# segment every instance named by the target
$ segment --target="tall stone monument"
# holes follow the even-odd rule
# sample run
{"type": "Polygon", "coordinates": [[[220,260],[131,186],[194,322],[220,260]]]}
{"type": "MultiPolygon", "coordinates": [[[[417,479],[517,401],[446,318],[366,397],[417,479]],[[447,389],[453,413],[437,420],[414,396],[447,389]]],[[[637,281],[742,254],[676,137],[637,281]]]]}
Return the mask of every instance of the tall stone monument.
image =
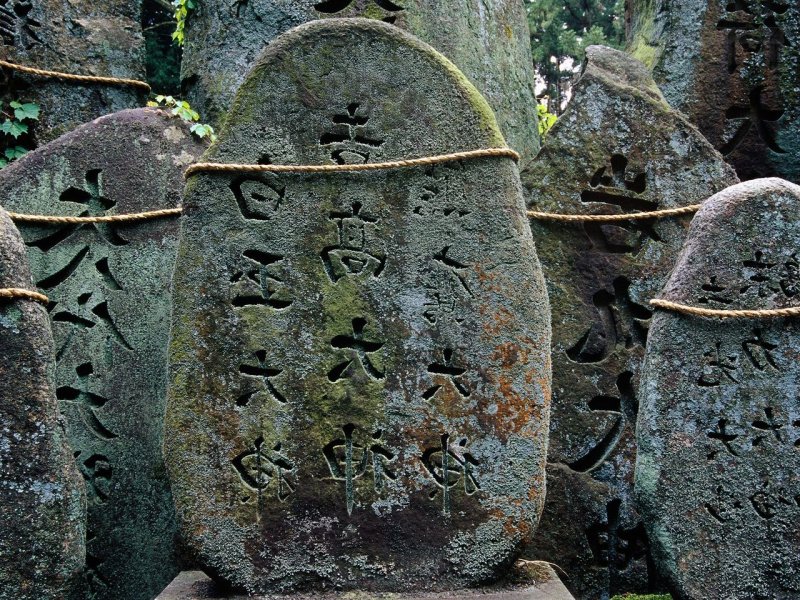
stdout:
{"type": "Polygon", "coordinates": [[[735,168],[742,179],[777,175],[800,183],[800,89],[797,84],[800,73],[800,6],[795,0],[689,0],[682,2],[634,0],[628,4],[629,40],[632,52],[652,69],[655,78],[671,105],[687,114],[690,119],[735,168]]]}
{"type": "MultiPolygon", "coordinates": [[[[0,441],[0,597],[21,600],[40,600],[44,598],[78,598],[85,552],[85,509],[84,484],[74,464],[59,415],[53,378],[54,358],[53,339],[45,308],[33,300],[0,297],[0,441]]],[[[24,244],[5,210],[0,209],[0,289],[34,290],[24,244]]]]}
{"type": "MultiPolygon", "coordinates": [[[[634,430],[638,400],[637,388],[651,313],[648,302],[662,287],[683,242],[690,216],[599,222],[580,221],[562,222],[537,217],[530,221],[548,286],[553,312],[553,407],[549,455],[547,502],[539,531],[527,556],[554,562],[566,571],[565,582],[577,597],[598,598],[630,591],[646,592],[653,587],[655,574],[649,563],[647,538],[633,505],[633,470],[636,453],[634,430]]],[[[559,214],[626,214],[693,205],[737,181],[732,169],[687,120],[667,105],[644,65],[624,53],[594,45],[587,50],[587,64],[574,90],[572,101],[549,134],[540,155],[523,174],[531,210],[559,214]]]]}
{"type": "MultiPolygon", "coordinates": [[[[89,0],[0,0],[0,59],[39,69],[77,74],[142,80],[145,75],[144,44],[141,28],[141,2],[130,0],[104,0],[100,2],[89,0]]],[[[144,89],[128,85],[107,85],[74,83],[22,73],[3,67],[0,71],[0,99],[6,103],[13,101],[34,102],[40,106],[40,120],[35,125],[35,141],[39,144],[46,143],[84,123],[106,114],[143,105],[147,95],[144,89]]]]}
{"type": "MultiPolygon", "coordinates": [[[[182,528],[203,569],[218,580],[252,593],[316,589],[414,590],[458,588],[492,580],[516,557],[520,542],[532,534],[543,502],[549,404],[549,307],[524,208],[516,165],[506,156],[365,172],[309,174],[197,173],[189,181],[175,284],[165,451],[182,528]]],[[[490,107],[454,65],[430,47],[396,27],[371,19],[336,19],[311,22],[281,36],[266,49],[240,90],[219,140],[203,158],[218,163],[352,166],[505,146],[490,107]]]]}
{"type": "Polygon", "coordinates": [[[235,93],[264,46],[277,36],[293,27],[314,19],[344,17],[368,17],[394,24],[427,42],[455,63],[485,97],[496,114],[501,130],[512,147],[522,154],[524,164],[534,157],[539,147],[530,39],[525,10],[522,0],[291,0],[204,0],[188,18],[182,70],[183,86],[191,103],[208,121],[220,122],[231,106],[235,93]]]}
{"type": "MultiPolygon", "coordinates": [[[[162,454],[171,281],[177,244],[178,218],[174,216],[125,224],[109,223],[20,225],[29,252],[36,286],[49,296],[56,351],[56,394],[67,423],[76,461],[86,481],[88,497],[86,576],[92,598],[137,600],[153,598],[177,573],[176,545],[177,525],[162,454]]],[[[205,147],[190,134],[185,124],[153,109],[136,109],[104,117],[75,130],[0,171],[0,196],[8,209],[19,213],[67,216],[110,216],[174,207],[180,203],[184,169],[199,156],[205,147]]]]}
{"type": "MultiPolygon", "coordinates": [[[[636,466],[637,495],[658,563],[670,581],[678,598],[756,598],[787,599],[800,597],[800,369],[800,325],[797,318],[706,318],[665,311],[654,316],[642,381],[642,404],[637,427],[639,454],[636,466]]],[[[800,187],[778,179],[763,179],[736,185],[710,198],[695,218],[683,250],[663,293],[663,299],[683,305],[716,310],[756,310],[797,307],[800,296],[800,187]]]]}

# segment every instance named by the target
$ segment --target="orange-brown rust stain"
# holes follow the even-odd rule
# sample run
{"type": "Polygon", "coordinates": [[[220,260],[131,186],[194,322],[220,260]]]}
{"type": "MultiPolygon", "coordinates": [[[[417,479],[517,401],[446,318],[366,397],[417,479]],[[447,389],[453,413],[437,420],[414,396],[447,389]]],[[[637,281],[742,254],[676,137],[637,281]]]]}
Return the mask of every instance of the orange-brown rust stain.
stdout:
{"type": "MultiPolygon", "coordinates": [[[[515,388],[515,378],[509,374],[519,364],[530,365],[530,356],[533,351],[529,339],[525,339],[523,344],[512,342],[505,342],[496,346],[490,358],[501,366],[496,374],[487,373],[487,377],[494,379],[502,397],[502,401],[497,403],[498,409],[496,417],[498,422],[507,424],[511,431],[517,431],[523,428],[533,420],[539,420],[543,419],[542,408],[529,398],[522,396],[515,388]]],[[[549,387],[546,372],[540,374],[536,368],[527,370],[525,377],[526,382],[530,385],[538,385],[543,391],[549,387]]]]}

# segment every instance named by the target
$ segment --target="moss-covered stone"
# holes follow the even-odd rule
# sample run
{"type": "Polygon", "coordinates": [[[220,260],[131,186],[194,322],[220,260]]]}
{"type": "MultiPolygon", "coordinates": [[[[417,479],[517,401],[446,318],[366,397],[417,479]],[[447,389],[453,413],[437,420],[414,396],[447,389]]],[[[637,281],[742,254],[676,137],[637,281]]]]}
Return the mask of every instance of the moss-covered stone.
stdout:
{"type": "MultiPolygon", "coordinates": [[[[708,319],[660,311],[653,320],[641,386],[642,403],[637,426],[639,450],[636,466],[636,494],[658,564],[670,581],[678,598],[800,598],[800,434],[800,326],[796,319],[708,319]]],[[[796,307],[800,296],[800,187],[779,179],[762,179],[733,186],[707,200],[693,222],[686,243],[661,296],[667,300],[692,306],[730,310],[796,307]]]]}
{"type": "MultiPolygon", "coordinates": [[[[98,2],[91,0],[7,0],[0,5],[0,36],[5,60],[26,66],[61,72],[142,80],[145,76],[144,43],[141,28],[141,3],[133,0],[105,0],[98,2]]],[[[7,103],[11,101],[34,102],[40,105],[41,113],[39,122],[31,123],[36,144],[46,143],[84,123],[111,112],[143,105],[146,95],[140,88],[67,82],[25,74],[9,69],[2,69],[0,73],[0,99],[7,103]]]]}
{"type": "MultiPolygon", "coordinates": [[[[44,598],[78,599],[85,553],[85,520],[86,504],[83,481],[74,464],[58,412],[53,375],[55,361],[52,335],[45,307],[30,300],[0,299],[0,597],[18,600],[40,600],[44,598]]],[[[0,208],[0,287],[34,290],[24,244],[7,214],[0,208]]]]}
{"type": "Polygon", "coordinates": [[[182,71],[182,79],[190,102],[209,122],[220,122],[229,109],[235,94],[253,63],[268,42],[292,27],[319,18],[363,17],[390,22],[427,42],[455,63],[487,99],[509,144],[522,154],[524,164],[535,156],[539,146],[534,79],[530,54],[530,38],[524,6],[521,0],[397,0],[392,2],[369,0],[264,0],[256,2],[221,0],[204,0],[188,19],[182,71]]]}
{"type": "MultiPolygon", "coordinates": [[[[648,565],[647,539],[633,505],[634,425],[636,415],[638,380],[651,312],[648,302],[660,289],[678,253],[690,218],[676,218],[608,223],[566,223],[531,220],[531,225],[548,285],[553,315],[553,408],[549,456],[547,503],[540,528],[529,556],[558,564],[568,573],[565,582],[577,597],[598,598],[625,591],[648,592],[653,584],[648,565]]],[[[522,177],[529,192],[529,207],[537,211],[574,214],[639,212],[695,204],[737,180],[732,170],[685,118],[668,107],[644,65],[623,53],[594,45],[587,50],[588,60],[569,106],[549,134],[541,153],[522,177]]]]}
{"type": "MultiPolygon", "coordinates": [[[[408,590],[456,588],[492,580],[515,558],[521,541],[532,534],[542,504],[549,401],[549,308],[524,210],[517,168],[511,160],[500,158],[407,169],[321,175],[197,175],[188,182],[184,225],[176,270],[171,351],[171,378],[165,450],[182,527],[204,570],[221,582],[254,593],[316,589],[408,590]]],[[[504,143],[491,111],[474,87],[441,54],[399,29],[372,19],[334,19],[308,23],[278,38],[266,50],[240,90],[219,140],[203,159],[223,163],[329,164],[368,163],[447,153],[504,143]]]]}
{"type": "MultiPolygon", "coordinates": [[[[177,527],[161,451],[165,398],[171,276],[177,247],[178,221],[173,217],[119,226],[106,224],[75,226],[22,226],[37,286],[51,298],[50,311],[56,346],[56,392],[80,470],[86,478],[89,504],[86,573],[89,598],[103,599],[150,600],[177,573],[176,541],[177,527]]],[[[153,109],[136,109],[98,119],[24,157],[0,172],[0,196],[8,209],[20,213],[54,215],[111,215],[174,207],[180,203],[184,168],[205,150],[182,122],[153,109]]]]}
{"type": "Polygon", "coordinates": [[[671,105],[687,114],[691,120],[736,169],[740,178],[747,179],[777,175],[796,182],[800,181],[800,27],[800,5],[795,1],[729,0],[693,0],[678,2],[667,0],[635,0],[629,3],[629,50],[652,69],[654,77],[671,105]]]}

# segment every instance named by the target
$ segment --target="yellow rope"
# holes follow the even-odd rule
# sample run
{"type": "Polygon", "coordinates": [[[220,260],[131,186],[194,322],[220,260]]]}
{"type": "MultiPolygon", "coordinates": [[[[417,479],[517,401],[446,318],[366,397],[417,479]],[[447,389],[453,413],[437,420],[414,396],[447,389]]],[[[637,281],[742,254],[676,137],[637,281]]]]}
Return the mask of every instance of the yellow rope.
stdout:
{"type": "Polygon", "coordinates": [[[311,173],[356,172],[383,170],[425,166],[457,161],[491,157],[507,157],[519,163],[520,156],[517,152],[509,148],[489,148],[441,155],[377,163],[334,165],[270,165],[207,163],[197,163],[189,167],[185,173],[185,179],[202,172],[268,173],[311,173]]]}
{"type": "Polygon", "coordinates": [[[9,212],[8,214],[11,219],[18,222],[29,223],[54,224],[75,224],[98,223],[122,223],[142,221],[172,216],[180,216],[182,212],[182,208],[165,209],[137,213],[116,215],[98,216],[64,216],[32,215],[9,212]]]}
{"type": "Polygon", "coordinates": [[[639,220],[683,215],[695,213],[700,209],[701,205],[698,204],[682,207],[658,210],[654,211],[625,214],[562,214],[531,211],[526,211],[529,217],[539,220],[546,220],[562,222],[615,222],[633,220],[639,220]]]}
{"type": "Polygon", "coordinates": [[[146,82],[130,79],[84,75],[79,75],[54,71],[50,71],[21,65],[10,62],[4,60],[0,60],[0,66],[21,72],[41,77],[58,79],[66,81],[72,81],[80,83],[90,83],[139,87],[145,90],[149,93],[152,89],[146,82]]]}
{"type": "Polygon", "coordinates": [[[26,299],[36,301],[45,304],[49,302],[48,297],[38,292],[20,288],[0,288],[0,298],[13,299],[26,299]]]}
{"type": "Polygon", "coordinates": [[[745,310],[731,310],[709,309],[686,305],[662,299],[654,299],[649,301],[653,307],[689,315],[712,318],[729,319],[733,319],[737,318],[744,319],[777,318],[796,317],[800,316],[800,307],[794,307],[775,309],[745,310]]]}

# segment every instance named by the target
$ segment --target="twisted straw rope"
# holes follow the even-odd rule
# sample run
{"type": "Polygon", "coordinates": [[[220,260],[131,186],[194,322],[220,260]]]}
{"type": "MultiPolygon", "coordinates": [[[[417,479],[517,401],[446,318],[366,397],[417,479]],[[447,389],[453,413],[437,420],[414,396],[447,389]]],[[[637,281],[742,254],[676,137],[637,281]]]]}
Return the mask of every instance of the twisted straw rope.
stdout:
{"type": "Polygon", "coordinates": [[[80,83],[92,83],[110,85],[132,86],[141,88],[145,90],[149,93],[151,89],[150,85],[145,82],[137,80],[120,78],[85,75],[79,75],[55,71],[44,70],[32,67],[25,66],[3,60],[0,60],[0,66],[21,72],[41,77],[58,79],[68,81],[72,81],[80,83]]]}
{"type": "Polygon", "coordinates": [[[49,302],[48,297],[38,292],[20,288],[0,288],[0,298],[13,299],[24,299],[36,301],[45,304],[49,302]]]}
{"type": "Polygon", "coordinates": [[[775,318],[797,317],[800,316],[800,307],[794,307],[775,309],[745,310],[729,310],[709,309],[691,306],[662,299],[653,299],[648,302],[653,306],[665,310],[696,316],[712,318],[729,319],[737,318],[746,319],[775,318]]]}
{"type": "Polygon", "coordinates": [[[142,221],[172,216],[180,216],[183,208],[179,208],[164,209],[137,213],[116,215],[98,216],[65,216],[31,215],[9,212],[8,215],[14,221],[26,223],[59,224],[113,223],[122,223],[142,221]]]}
{"type": "Polygon", "coordinates": [[[702,205],[696,204],[687,206],[653,211],[624,214],[562,214],[531,211],[527,211],[528,216],[535,219],[563,222],[615,222],[633,220],[641,220],[655,218],[662,218],[690,214],[697,212],[702,205]]]}
{"type": "Polygon", "coordinates": [[[189,167],[184,174],[186,179],[201,172],[271,173],[310,173],[355,172],[384,170],[433,165],[461,160],[467,160],[490,157],[503,157],[510,158],[516,162],[520,161],[520,155],[511,148],[488,148],[476,150],[459,152],[449,154],[377,163],[334,165],[270,165],[207,163],[197,163],[189,167]]]}

